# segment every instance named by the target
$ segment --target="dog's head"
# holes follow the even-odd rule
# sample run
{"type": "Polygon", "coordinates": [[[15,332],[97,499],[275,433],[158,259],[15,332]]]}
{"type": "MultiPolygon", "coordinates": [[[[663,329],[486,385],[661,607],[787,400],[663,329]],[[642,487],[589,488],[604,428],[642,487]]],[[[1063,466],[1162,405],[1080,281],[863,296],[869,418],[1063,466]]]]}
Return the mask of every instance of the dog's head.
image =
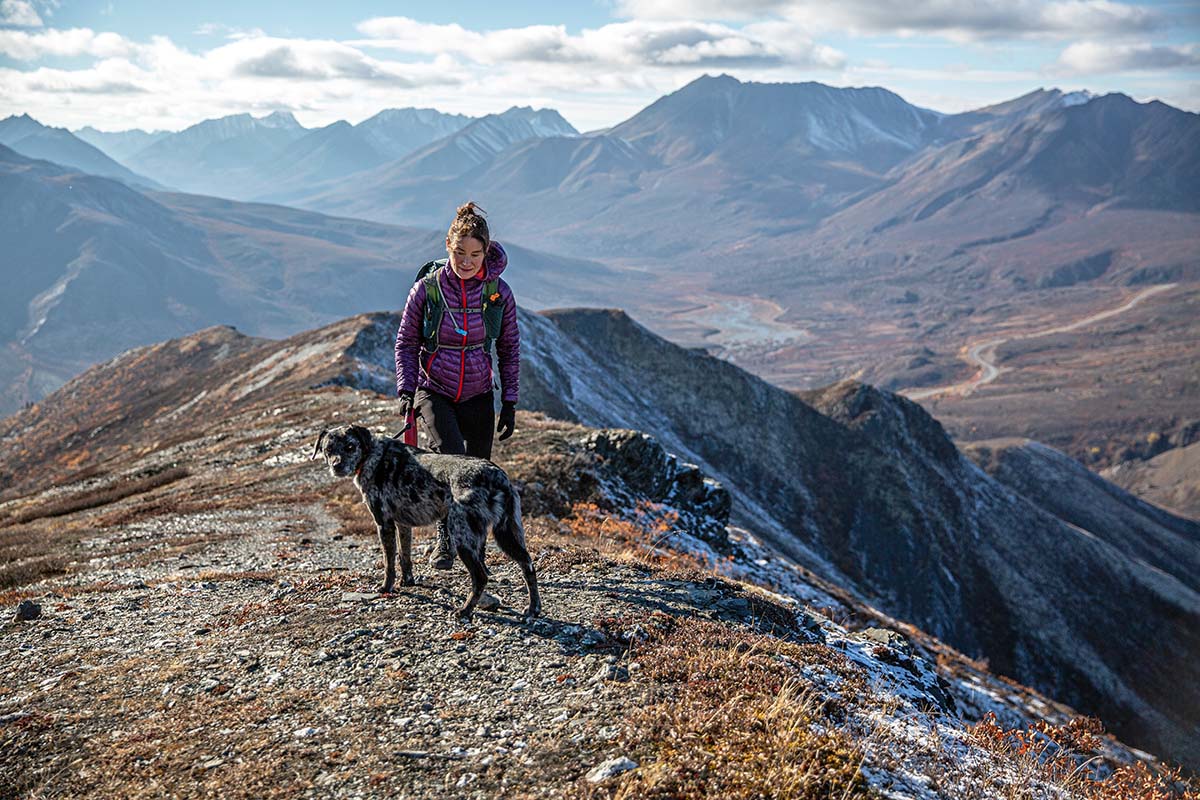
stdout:
{"type": "Polygon", "coordinates": [[[312,459],[319,454],[323,456],[333,475],[337,477],[345,477],[355,474],[362,466],[370,452],[372,443],[372,436],[368,429],[358,425],[349,425],[321,431],[314,447],[312,459]]]}

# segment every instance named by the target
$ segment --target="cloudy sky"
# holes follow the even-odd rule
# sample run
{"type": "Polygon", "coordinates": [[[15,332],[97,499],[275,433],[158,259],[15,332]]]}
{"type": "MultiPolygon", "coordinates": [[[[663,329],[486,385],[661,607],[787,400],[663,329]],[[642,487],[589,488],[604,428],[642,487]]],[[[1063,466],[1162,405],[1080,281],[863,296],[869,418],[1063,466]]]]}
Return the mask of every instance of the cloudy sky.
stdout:
{"type": "Polygon", "coordinates": [[[0,117],[27,112],[46,124],[69,127],[179,129],[200,120],[234,113],[291,110],[306,127],[363,119],[384,108],[414,106],[477,115],[521,105],[556,108],[581,131],[608,127],[702,74],[728,73],[744,81],[816,81],[839,86],[883,85],[913,103],[942,111],[958,111],[1014,97],[1042,86],[1128,94],[1139,100],[1159,99],[1190,111],[1200,111],[1200,1],[1127,2],[1112,0],[614,0],[502,2],[303,2],[296,0],[184,3],[143,0],[0,0],[0,117]]]}

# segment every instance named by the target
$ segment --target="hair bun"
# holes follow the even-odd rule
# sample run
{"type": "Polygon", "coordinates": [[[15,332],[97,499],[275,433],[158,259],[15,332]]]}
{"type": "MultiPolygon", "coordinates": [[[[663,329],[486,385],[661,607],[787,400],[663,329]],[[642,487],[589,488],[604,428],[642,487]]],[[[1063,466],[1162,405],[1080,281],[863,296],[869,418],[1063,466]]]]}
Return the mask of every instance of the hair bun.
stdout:
{"type": "Polygon", "coordinates": [[[475,216],[483,216],[483,212],[473,201],[469,201],[458,208],[456,213],[456,217],[475,216]]]}

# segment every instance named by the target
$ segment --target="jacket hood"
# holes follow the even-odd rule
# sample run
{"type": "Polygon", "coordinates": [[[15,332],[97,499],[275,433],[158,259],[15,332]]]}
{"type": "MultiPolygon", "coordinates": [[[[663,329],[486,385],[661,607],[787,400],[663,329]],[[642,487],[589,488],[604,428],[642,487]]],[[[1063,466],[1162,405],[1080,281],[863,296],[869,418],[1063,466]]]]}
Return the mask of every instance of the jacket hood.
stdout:
{"type": "Polygon", "coordinates": [[[507,256],[503,247],[497,241],[491,241],[484,259],[484,266],[483,275],[479,277],[484,281],[497,279],[507,266],[507,256]]]}

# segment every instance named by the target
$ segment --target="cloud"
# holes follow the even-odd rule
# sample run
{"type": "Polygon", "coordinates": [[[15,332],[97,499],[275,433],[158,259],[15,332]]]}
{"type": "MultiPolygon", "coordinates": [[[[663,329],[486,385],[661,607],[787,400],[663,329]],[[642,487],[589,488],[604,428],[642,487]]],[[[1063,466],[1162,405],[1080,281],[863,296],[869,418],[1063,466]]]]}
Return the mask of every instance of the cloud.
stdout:
{"type": "Polygon", "coordinates": [[[0,0],[0,25],[26,27],[41,27],[44,23],[29,0],[0,0]]]}
{"type": "Polygon", "coordinates": [[[1163,71],[1200,66],[1200,45],[1192,44],[1178,46],[1145,44],[1115,44],[1086,41],[1072,44],[1061,53],[1057,61],[1048,68],[1048,73],[1064,75],[1089,75],[1140,70],[1152,70],[1163,71]]]}
{"type": "Polygon", "coordinates": [[[131,54],[137,50],[137,46],[117,34],[109,32],[98,33],[86,28],[75,28],[66,30],[50,29],[33,33],[13,30],[0,30],[0,53],[18,60],[31,61],[49,56],[58,57],[88,55],[106,57],[131,54]]]}
{"type": "Polygon", "coordinates": [[[453,85],[462,81],[461,73],[441,69],[428,62],[400,62],[379,60],[368,56],[356,48],[334,41],[252,37],[240,39],[209,52],[205,58],[211,66],[224,68],[230,76],[237,78],[264,78],[297,81],[335,81],[376,82],[402,88],[453,85]]]}
{"type": "Polygon", "coordinates": [[[839,31],[872,34],[913,35],[939,35],[959,42],[1013,38],[1076,38],[1082,36],[1124,36],[1158,29],[1165,23],[1161,14],[1153,9],[1107,0],[889,0],[840,0],[837,4],[816,0],[755,0],[746,4],[731,4],[709,0],[621,0],[617,8],[621,15],[638,19],[738,19],[771,15],[805,25],[810,32],[839,31]]]}
{"type": "Polygon", "coordinates": [[[740,30],[719,23],[683,21],[632,21],[611,24],[572,35],[562,26],[541,25],[483,32],[468,30],[457,24],[434,25],[403,17],[372,18],[358,25],[358,31],[371,38],[350,42],[355,46],[393,49],[409,53],[451,52],[460,57],[480,64],[547,63],[619,67],[721,67],[735,65],[768,67],[789,64],[824,69],[839,69],[844,62],[843,56],[832,48],[816,46],[797,26],[785,24],[750,26],[740,30]]]}

